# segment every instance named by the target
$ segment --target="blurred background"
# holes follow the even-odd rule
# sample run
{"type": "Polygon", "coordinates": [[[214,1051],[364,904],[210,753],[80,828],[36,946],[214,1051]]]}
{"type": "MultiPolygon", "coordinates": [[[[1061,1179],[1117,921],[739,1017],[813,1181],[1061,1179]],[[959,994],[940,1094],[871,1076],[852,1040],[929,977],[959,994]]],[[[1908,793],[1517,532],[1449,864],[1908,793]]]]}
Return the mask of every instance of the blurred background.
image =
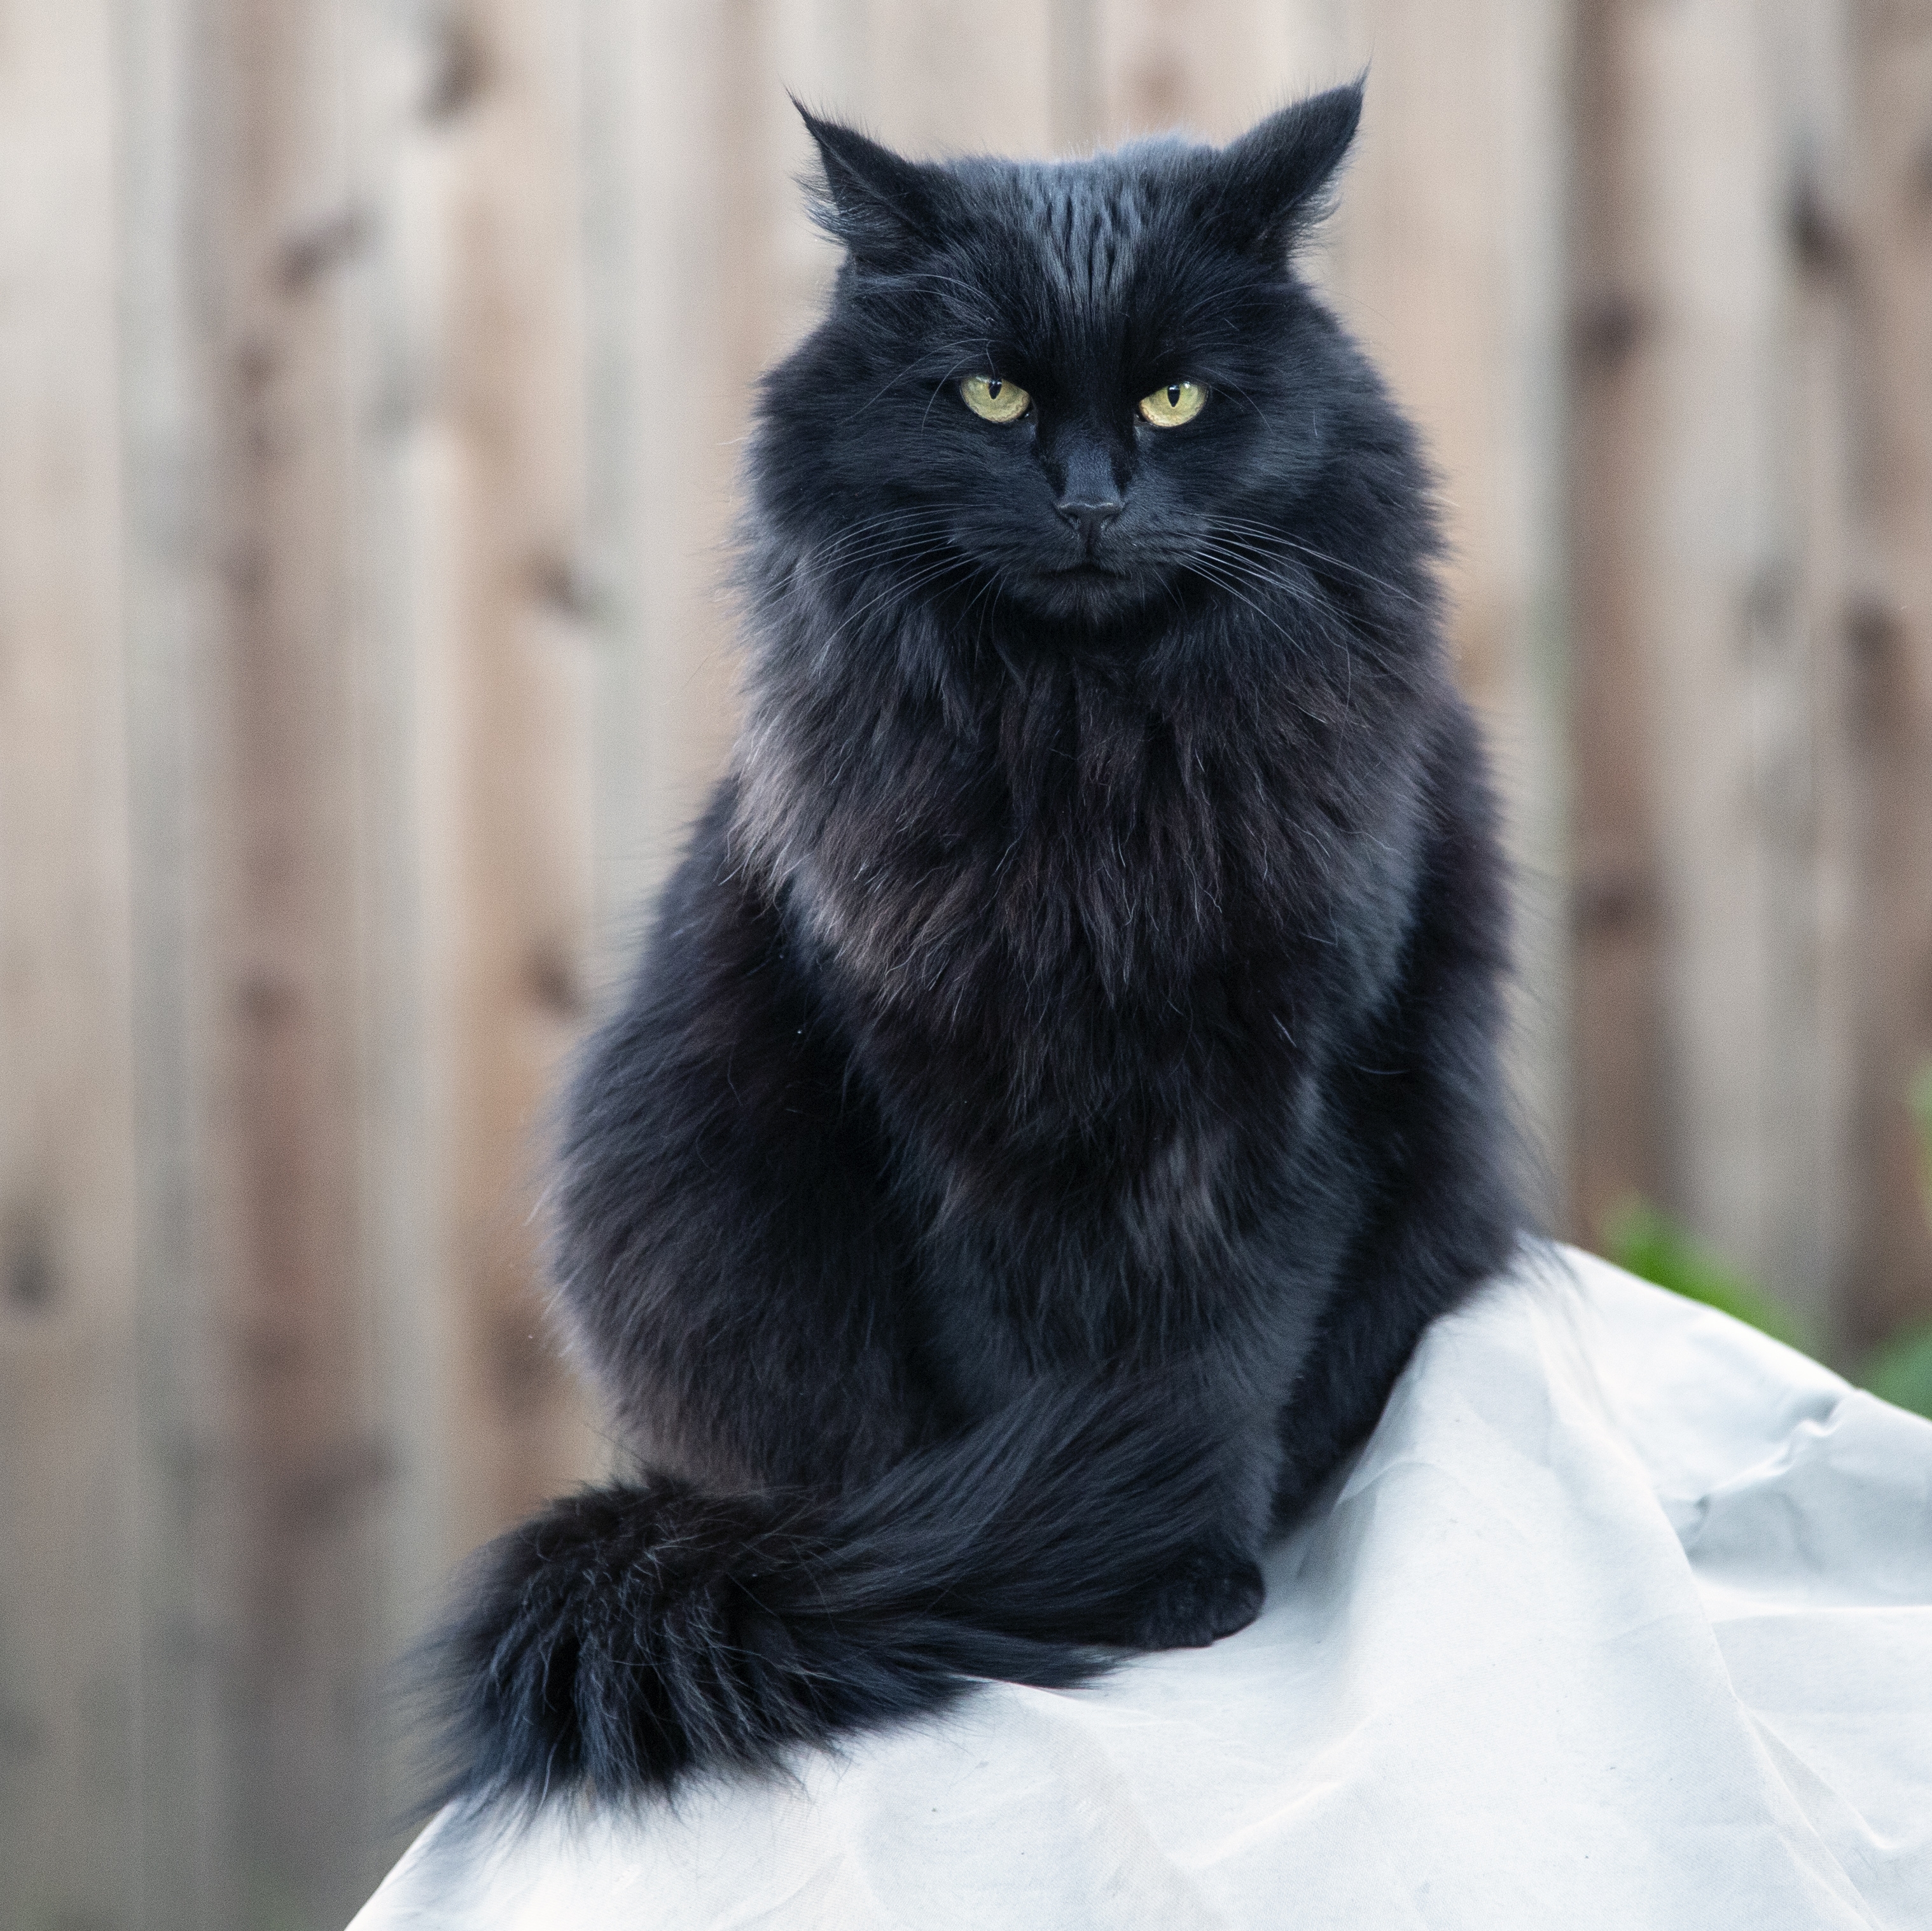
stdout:
{"type": "Polygon", "coordinates": [[[1454,532],[1454,647],[1503,769],[1525,910],[1516,1069],[1555,1228],[1748,1313],[1908,1399],[1932,1307],[1932,1260],[1912,1108],[1932,1060],[1932,0],[0,0],[0,1924],[28,1931],[334,1931],[395,1855],[410,1797],[388,1670],[464,1550],[596,1466],[606,1447],[545,1325],[537,1270],[544,1111],[561,1057],[610,996],[649,894],[727,748],[734,714],[729,609],[717,589],[752,377],[808,324],[833,262],[800,212],[806,148],[784,88],[916,152],[1064,153],[1176,124],[1222,139],[1293,94],[1371,69],[1363,136],[1314,268],[1427,430],[1454,532]]]}

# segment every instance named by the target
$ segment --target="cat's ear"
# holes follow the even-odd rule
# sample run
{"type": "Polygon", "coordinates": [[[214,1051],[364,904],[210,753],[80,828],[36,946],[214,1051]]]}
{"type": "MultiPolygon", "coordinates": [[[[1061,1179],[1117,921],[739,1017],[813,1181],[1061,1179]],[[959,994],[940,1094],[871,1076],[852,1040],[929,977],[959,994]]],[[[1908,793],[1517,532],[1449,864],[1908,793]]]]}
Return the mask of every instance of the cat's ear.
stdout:
{"type": "Polygon", "coordinates": [[[1278,259],[1285,255],[1297,236],[1316,224],[1328,208],[1334,178],[1355,135],[1362,109],[1364,81],[1353,82],[1310,97],[1271,115],[1223,150],[1218,158],[1218,194],[1213,213],[1217,225],[1238,248],[1278,259]]]}
{"type": "Polygon", "coordinates": [[[812,213],[819,226],[862,262],[881,267],[900,266],[928,250],[943,237],[947,178],[941,170],[908,160],[848,126],[812,115],[794,97],[794,104],[818,148],[823,170],[823,186],[812,183],[812,213]]]}

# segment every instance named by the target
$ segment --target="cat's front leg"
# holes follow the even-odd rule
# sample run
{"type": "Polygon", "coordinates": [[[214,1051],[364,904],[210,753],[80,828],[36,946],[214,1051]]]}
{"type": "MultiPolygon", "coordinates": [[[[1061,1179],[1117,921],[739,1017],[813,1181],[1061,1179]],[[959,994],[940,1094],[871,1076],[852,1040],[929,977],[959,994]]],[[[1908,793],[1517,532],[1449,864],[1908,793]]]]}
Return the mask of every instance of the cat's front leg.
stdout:
{"type": "Polygon", "coordinates": [[[1303,1510],[1336,1466],[1375,1427],[1394,1386],[1426,1327],[1508,1263],[1522,1224],[1498,1045],[1504,1028],[1504,887],[1471,720],[1460,711],[1448,720],[1432,781],[1436,832],[1426,857],[1402,977],[1376,1030],[1351,1057],[1336,1095],[1342,1141],[1376,1162],[1373,1208],[1342,1258],[1319,1336],[1301,1363],[1280,1419],[1283,1454],[1275,1513],[1285,1525],[1303,1510]]]}
{"type": "Polygon", "coordinates": [[[730,865],[722,838],[729,796],[716,805],[669,892],[659,929],[628,1006],[593,1043],[579,1069],[556,1202],[556,1265],[562,1309],[629,1446],[647,1462],[717,1486],[788,1486],[832,1492],[878,1474],[945,1426],[920,1371],[905,1303],[906,1243],[879,1174],[886,1164],[876,1117],[848,1077],[838,1037],[820,1009],[778,914],[730,865]]]}

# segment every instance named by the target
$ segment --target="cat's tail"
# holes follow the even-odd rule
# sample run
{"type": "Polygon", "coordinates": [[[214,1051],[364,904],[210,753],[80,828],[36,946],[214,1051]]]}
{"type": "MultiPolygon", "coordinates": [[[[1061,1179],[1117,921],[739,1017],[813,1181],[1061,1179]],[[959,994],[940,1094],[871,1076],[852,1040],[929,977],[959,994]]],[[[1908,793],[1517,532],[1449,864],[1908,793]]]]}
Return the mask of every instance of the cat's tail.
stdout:
{"type": "Polygon", "coordinates": [[[1103,1392],[1040,1393],[843,1497],[707,1494],[669,1476],[589,1489],[558,1501],[480,1553],[464,1609],[432,1649],[448,1756],[443,1797],[479,1807],[527,1805],[575,1789],[612,1799],[664,1790],[693,1772],[769,1768],[789,1748],[939,1708],[984,1678],[1064,1687],[1094,1678],[1117,1660],[1139,1600],[1184,1561],[1222,1472],[1159,1399],[1116,1387],[1103,1392]]]}

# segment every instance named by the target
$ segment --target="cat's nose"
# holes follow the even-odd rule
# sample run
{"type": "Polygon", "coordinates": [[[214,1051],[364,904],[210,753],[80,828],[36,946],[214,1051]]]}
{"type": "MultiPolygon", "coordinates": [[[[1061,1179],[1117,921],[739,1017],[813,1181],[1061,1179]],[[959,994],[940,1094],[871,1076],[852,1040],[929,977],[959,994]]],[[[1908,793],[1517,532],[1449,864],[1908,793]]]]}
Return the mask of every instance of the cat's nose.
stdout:
{"type": "Polygon", "coordinates": [[[1056,503],[1055,508],[1060,517],[1078,532],[1088,550],[1094,550],[1103,529],[1120,514],[1125,505],[1118,496],[1098,500],[1067,499],[1056,503]]]}

